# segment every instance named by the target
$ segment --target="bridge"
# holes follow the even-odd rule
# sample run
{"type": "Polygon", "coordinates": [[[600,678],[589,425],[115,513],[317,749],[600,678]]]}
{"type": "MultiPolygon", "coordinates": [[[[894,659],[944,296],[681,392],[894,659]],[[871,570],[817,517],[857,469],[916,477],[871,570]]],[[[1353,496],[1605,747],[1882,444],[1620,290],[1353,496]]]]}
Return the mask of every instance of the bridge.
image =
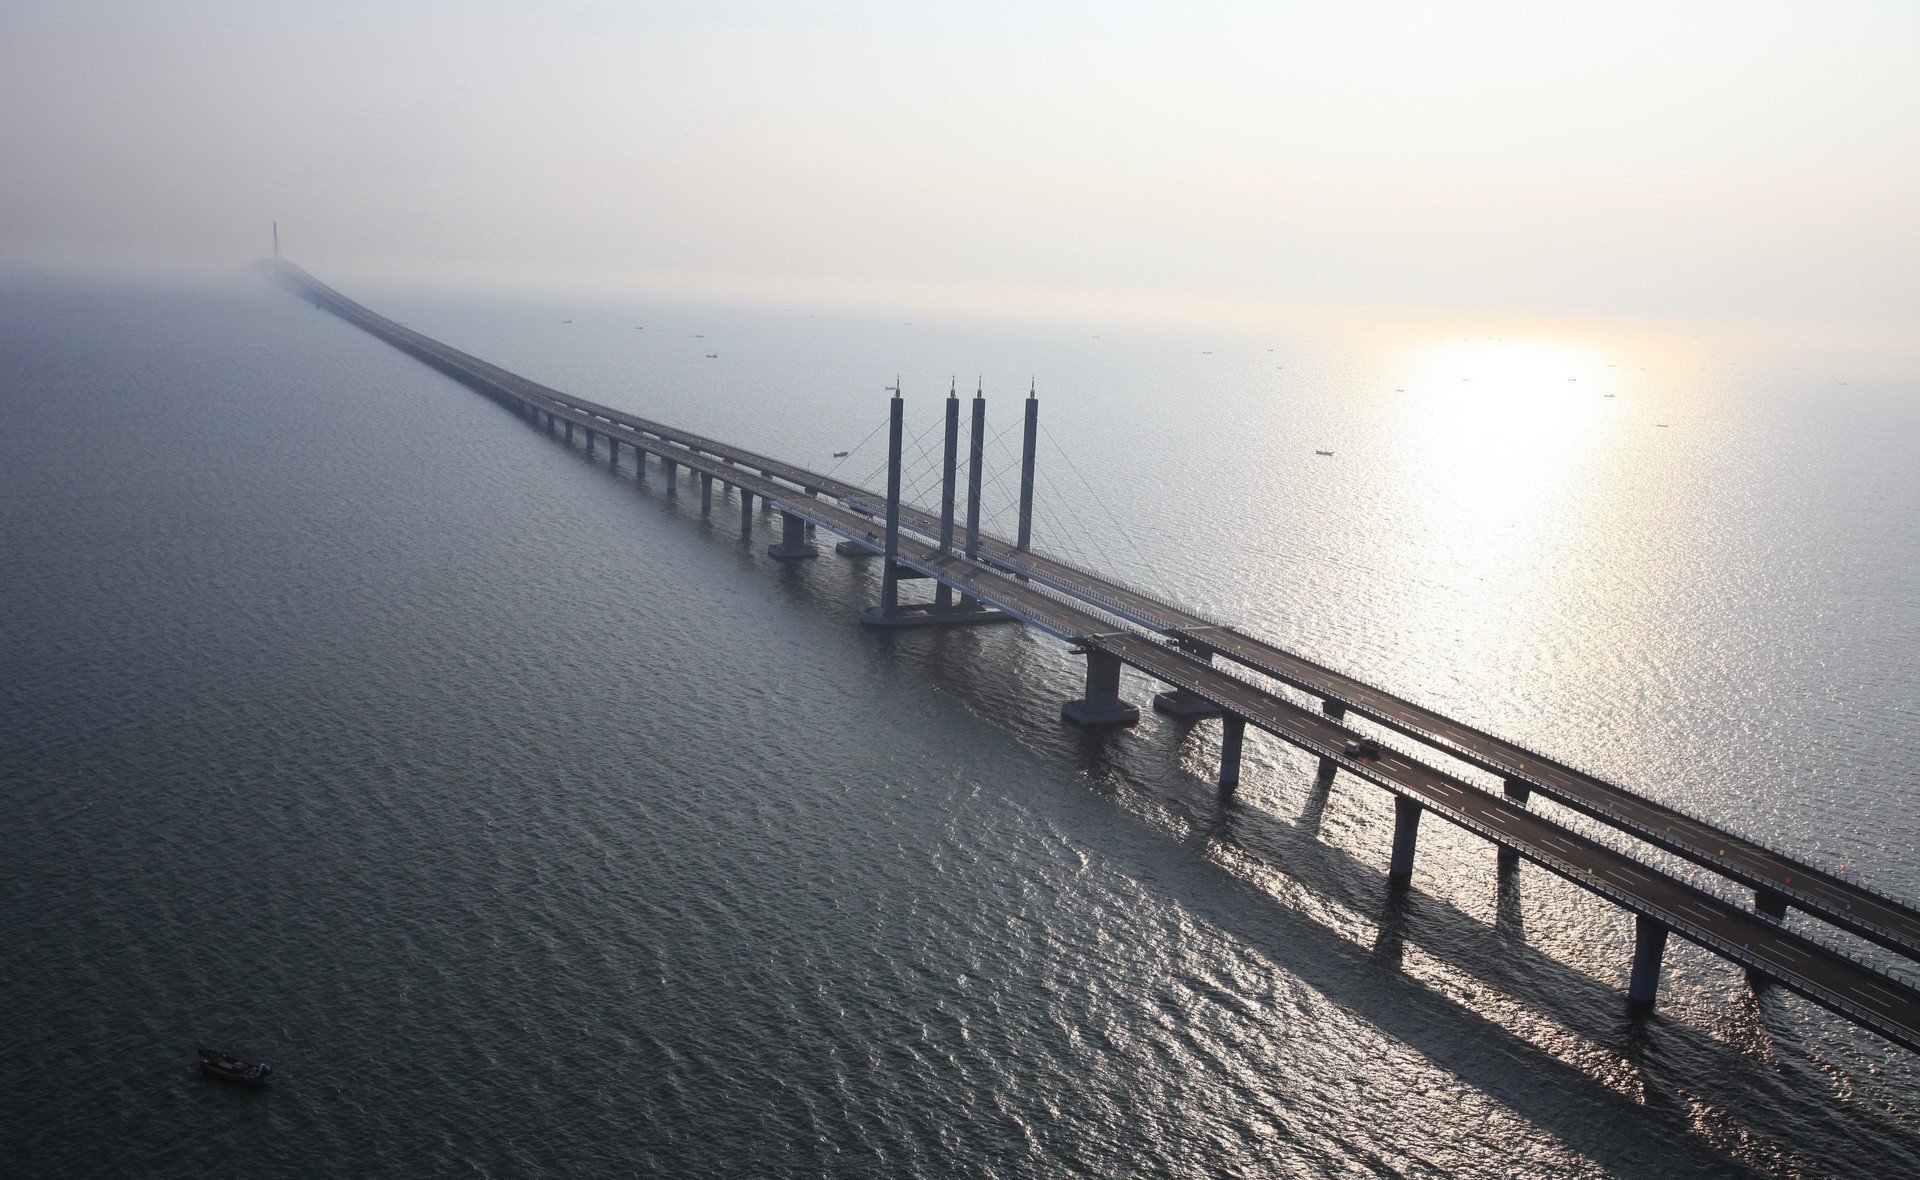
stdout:
{"type": "Polygon", "coordinates": [[[982,531],[980,513],[984,398],[973,398],[965,518],[958,519],[958,397],[948,397],[939,512],[902,502],[903,401],[897,388],[890,401],[886,494],[551,389],[418,333],[353,301],[287,261],[263,263],[277,279],[310,301],[499,403],[594,457],[602,443],[611,466],[629,449],[643,481],[651,459],[674,492],[683,467],[698,484],[703,512],[712,512],[716,490],[738,494],[743,536],[753,533],[756,507],[781,519],[780,535],[767,552],[785,562],[816,557],[810,531],[840,536],[842,554],[883,559],[881,601],[861,616],[875,626],[969,625],[1018,621],[1066,642],[1087,661],[1084,694],[1062,705],[1063,718],[1089,726],[1130,725],[1140,714],[1119,696],[1122,665],[1169,686],[1154,705],[1173,714],[1221,719],[1220,789],[1229,796],[1237,785],[1247,725],[1318,757],[1323,776],[1343,770],[1390,792],[1396,804],[1388,883],[1403,887],[1411,878],[1421,817],[1429,812],[1494,844],[1503,872],[1524,859],[1636,915],[1627,997],[1635,1009],[1653,1006],[1667,939],[1675,934],[1743,968],[1756,985],[1776,983],[1908,1049],[1920,1050],[1920,992],[1890,971],[1784,925],[1788,905],[1910,958],[1920,955],[1920,912],[1853,882],[1301,657],[1209,617],[1031,548],[1038,403],[1026,399],[1018,532],[1012,540],[982,531]],[[1751,911],[1528,808],[1533,790],[1756,892],[1751,911]],[[1357,733],[1342,723],[1350,711],[1503,781],[1497,795],[1444,768],[1389,747],[1370,757],[1348,756],[1357,733]],[[913,578],[935,583],[932,602],[904,603],[898,587],[913,578]],[[1317,712],[1280,695],[1268,680],[1320,698],[1317,712]]]}

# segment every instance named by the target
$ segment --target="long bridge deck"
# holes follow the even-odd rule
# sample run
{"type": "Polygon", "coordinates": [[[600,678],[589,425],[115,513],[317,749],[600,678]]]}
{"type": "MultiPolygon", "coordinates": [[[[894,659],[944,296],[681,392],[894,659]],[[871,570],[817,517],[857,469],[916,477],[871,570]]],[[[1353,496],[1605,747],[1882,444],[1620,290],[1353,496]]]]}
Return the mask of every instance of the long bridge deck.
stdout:
{"type": "MultiPolygon", "coordinates": [[[[983,531],[980,536],[979,557],[1003,570],[1037,581],[1136,625],[1213,652],[1271,678],[1367,718],[1481,770],[1503,777],[1518,800],[1533,791],[1755,890],[1759,907],[1778,917],[1787,904],[1908,957],[1920,960],[1920,910],[1732,831],[1436,711],[1161,598],[983,531]]],[[[876,519],[884,515],[884,500],[873,491],[779,460],[560,393],[559,402],[669,442],[726,458],[730,462],[831,497],[876,519]]],[[[903,502],[901,524],[928,538],[940,535],[939,515],[903,502]]]]}
{"type": "MultiPolygon", "coordinates": [[[[1228,724],[1253,726],[1390,791],[1396,798],[1395,874],[1410,870],[1417,819],[1427,810],[1634,913],[1638,919],[1633,995],[1650,1003],[1666,930],[1672,932],[1904,1046],[1920,1052],[1920,990],[1781,925],[1774,915],[1750,912],[1569,829],[1523,806],[1393,750],[1360,762],[1343,754],[1354,733],[1332,716],[1313,712],[1163,641],[1197,628],[1179,620],[1184,613],[1113,583],[1100,584],[1095,602],[1105,613],[1123,618],[1150,603],[1158,623],[1138,622],[1156,635],[1123,629],[1071,600],[1077,592],[1060,583],[1095,576],[995,542],[1004,551],[988,561],[973,561],[918,537],[901,534],[898,539],[898,563],[1087,650],[1133,667],[1148,676],[1204,698],[1227,712],[1228,724]]],[[[554,391],[379,316],[288,264],[277,273],[318,304],[462,382],[550,425],[565,423],[606,439],[616,462],[621,444],[741,491],[744,518],[754,495],[783,513],[864,546],[875,547],[874,494],[799,468],[554,391]]],[[[1346,687],[1324,695],[1373,716],[1366,701],[1348,698],[1346,687]]],[[[1205,646],[1229,655],[1215,623],[1205,646]]],[[[1266,673],[1253,659],[1270,659],[1256,651],[1242,663],[1266,673]]]]}

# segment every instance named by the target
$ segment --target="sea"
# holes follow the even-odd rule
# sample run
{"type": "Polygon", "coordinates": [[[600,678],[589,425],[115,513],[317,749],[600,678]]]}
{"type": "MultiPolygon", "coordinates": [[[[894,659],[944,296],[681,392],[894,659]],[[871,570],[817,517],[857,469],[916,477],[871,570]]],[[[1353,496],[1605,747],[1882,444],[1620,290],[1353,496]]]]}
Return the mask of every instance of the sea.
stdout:
{"type": "MultiPolygon", "coordinates": [[[[0,274],[0,1174],[36,1176],[1299,1177],[1920,1176],[1920,1072],[1913,1054],[1675,939],[1652,1015],[1626,1011],[1631,915],[1530,865],[1502,880],[1488,844],[1429,816],[1410,889],[1386,887],[1392,800],[1349,775],[1317,787],[1312,756],[1253,734],[1237,796],[1217,792],[1218,725],[1144,712],[1137,728],[1086,732],[1060,720],[1083,669],[1062,643],[1022,626],[888,632],[859,624],[880,585],[873,560],[772,561],[773,519],[743,535],[738,504],[584,452],[240,267],[217,280],[0,274]],[[273,1064],[271,1090],[250,1093],[199,1076],[200,1045],[273,1064]]],[[[944,399],[987,398],[983,516],[995,532],[1015,528],[1023,401],[1039,401],[1035,543],[1905,899],[1920,889],[1920,359],[1860,361],[1842,342],[1687,325],[1042,311],[427,286],[313,267],[322,279],[418,330],[567,391],[880,487],[889,386],[905,398],[907,495],[938,503],[944,399]]],[[[1536,798],[1534,806],[1728,897],[1739,892],[1536,798]]],[[[1907,973],[1874,949],[1796,915],[1796,928],[1907,973]]],[[[1122,694],[1144,707],[1157,686],[1128,672],[1122,694]]]]}

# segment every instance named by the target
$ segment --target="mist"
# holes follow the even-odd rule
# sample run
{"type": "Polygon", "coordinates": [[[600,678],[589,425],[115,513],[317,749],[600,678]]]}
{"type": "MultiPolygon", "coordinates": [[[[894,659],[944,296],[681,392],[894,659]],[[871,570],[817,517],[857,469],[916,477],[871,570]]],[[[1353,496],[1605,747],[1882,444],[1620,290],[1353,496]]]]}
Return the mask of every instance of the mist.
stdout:
{"type": "Polygon", "coordinates": [[[617,284],[747,297],[942,291],[956,299],[1312,307],[1396,306],[1438,312],[1734,321],[1901,335],[1920,327],[1920,159],[1920,8],[1897,4],[1249,5],[510,4],[146,5],[13,6],[0,20],[0,154],[0,265],[222,268],[266,253],[274,220],[288,255],[317,268],[445,281],[617,284]]]}

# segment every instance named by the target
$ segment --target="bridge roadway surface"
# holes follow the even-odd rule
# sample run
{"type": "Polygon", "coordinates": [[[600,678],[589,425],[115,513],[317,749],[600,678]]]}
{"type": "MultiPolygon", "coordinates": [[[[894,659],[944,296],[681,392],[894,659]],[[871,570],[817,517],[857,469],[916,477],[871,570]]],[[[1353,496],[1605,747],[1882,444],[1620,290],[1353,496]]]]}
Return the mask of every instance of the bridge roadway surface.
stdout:
{"type": "MultiPolygon", "coordinates": [[[[1920,911],[1735,833],[1442,714],[1211,619],[1076,566],[1030,551],[1019,551],[1010,540],[982,532],[978,555],[992,565],[1047,585],[1134,624],[1198,644],[1259,673],[1343,707],[1475,767],[1542,793],[1551,799],[1749,887],[1775,895],[1810,914],[1913,959],[1920,959],[1920,911]]],[[[884,499],[874,492],[795,465],[560,393],[555,399],[604,419],[829,496],[878,519],[884,516],[884,499]]],[[[938,514],[902,503],[902,526],[937,539],[941,524],[938,514]]]]}
{"type": "MultiPolygon", "coordinates": [[[[1301,707],[1154,639],[1120,630],[1050,591],[916,538],[900,537],[900,563],[1063,639],[1106,652],[1151,677],[1196,693],[1268,733],[1354,773],[1516,854],[1914,1051],[1920,1051],[1920,991],[1765,918],[1673,878],[1522,807],[1393,750],[1365,763],[1345,758],[1344,745],[1354,734],[1334,719],[1301,707]]],[[[873,530],[871,516],[743,470],[728,459],[660,440],[609,417],[605,406],[592,409],[378,316],[291,267],[286,276],[328,309],[477,389],[719,479],[830,532],[864,544],[873,530]]]]}

